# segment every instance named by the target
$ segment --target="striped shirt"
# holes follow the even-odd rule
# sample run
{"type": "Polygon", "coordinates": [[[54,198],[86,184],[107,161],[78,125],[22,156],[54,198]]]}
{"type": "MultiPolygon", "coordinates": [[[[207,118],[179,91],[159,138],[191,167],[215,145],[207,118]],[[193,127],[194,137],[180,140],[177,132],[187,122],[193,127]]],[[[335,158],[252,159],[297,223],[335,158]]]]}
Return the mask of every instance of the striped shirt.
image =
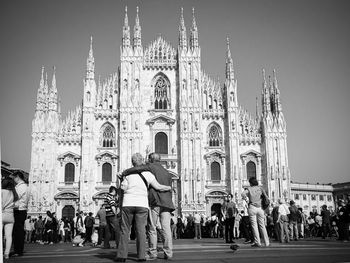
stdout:
{"type": "Polygon", "coordinates": [[[109,193],[107,193],[105,197],[105,203],[106,217],[112,216],[116,215],[115,214],[112,209],[113,205],[117,210],[117,201],[116,196],[112,195],[109,193]]]}

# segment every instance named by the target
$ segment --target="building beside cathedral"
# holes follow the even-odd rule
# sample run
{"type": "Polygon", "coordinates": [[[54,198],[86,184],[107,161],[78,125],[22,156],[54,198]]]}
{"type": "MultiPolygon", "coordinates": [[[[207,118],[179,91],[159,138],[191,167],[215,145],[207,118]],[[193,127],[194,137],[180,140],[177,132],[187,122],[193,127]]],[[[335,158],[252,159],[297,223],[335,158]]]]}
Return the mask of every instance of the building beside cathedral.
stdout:
{"type": "Polygon", "coordinates": [[[209,215],[213,211],[219,211],[224,196],[232,192],[235,199],[240,204],[241,194],[250,177],[256,177],[274,202],[279,197],[290,198],[290,175],[288,163],[286,122],[282,110],[275,70],[271,77],[266,78],[263,70],[262,85],[261,112],[256,112],[253,116],[239,105],[237,80],[228,41],[224,84],[211,77],[202,69],[200,40],[194,12],[190,29],[186,29],[182,9],[179,26],[179,40],[175,48],[160,35],[151,43],[143,46],[138,10],[134,26],[131,32],[126,9],[120,50],[120,64],[118,70],[104,80],[96,79],[92,37],[88,56],[84,80],[82,104],[65,116],[61,116],[55,72],[49,80],[43,67],[37,96],[36,109],[32,125],[32,144],[30,178],[31,195],[29,209],[31,214],[42,214],[47,210],[56,211],[58,216],[72,216],[77,210],[97,211],[110,185],[119,185],[116,174],[131,166],[131,155],[137,151],[146,156],[152,152],[160,153],[163,164],[173,175],[173,198],[177,213],[190,213],[196,211],[209,215]]]}

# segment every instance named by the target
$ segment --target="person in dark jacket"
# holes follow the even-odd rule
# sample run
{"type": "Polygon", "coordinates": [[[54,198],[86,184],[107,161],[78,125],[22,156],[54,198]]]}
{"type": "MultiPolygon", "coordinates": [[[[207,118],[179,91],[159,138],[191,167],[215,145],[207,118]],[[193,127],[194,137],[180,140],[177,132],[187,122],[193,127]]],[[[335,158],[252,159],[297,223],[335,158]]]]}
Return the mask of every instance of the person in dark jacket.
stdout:
{"type": "MultiPolygon", "coordinates": [[[[152,222],[148,225],[149,229],[149,240],[150,244],[149,253],[149,257],[153,259],[157,258],[157,232],[155,224],[159,219],[162,227],[163,239],[163,243],[164,259],[171,259],[173,255],[173,249],[171,229],[171,214],[175,209],[172,199],[172,191],[163,192],[157,191],[151,187],[148,195],[149,203],[151,210],[151,216],[152,222]]],[[[168,186],[172,186],[172,176],[160,163],[161,158],[159,154],[156,153],[152,153],[148,155],[149,161],[147,164],[133,167],[124,171],[121,176],[126,176],[130,174],[148,171],[152,173],[160,184],[168,186]]]]}
{"type": "Polygon", "coordinates": [[[290,202],[289,212],[290,210],[289,219],[289,227],[290,239],[293,240],[293,236],[294,236],[294,240],[297,241],[299,237],[298,229],[298,225],[297,223],[300,216],[300,214],[298,209],[296,206],[294,201],[292,199],[290,202]]]}

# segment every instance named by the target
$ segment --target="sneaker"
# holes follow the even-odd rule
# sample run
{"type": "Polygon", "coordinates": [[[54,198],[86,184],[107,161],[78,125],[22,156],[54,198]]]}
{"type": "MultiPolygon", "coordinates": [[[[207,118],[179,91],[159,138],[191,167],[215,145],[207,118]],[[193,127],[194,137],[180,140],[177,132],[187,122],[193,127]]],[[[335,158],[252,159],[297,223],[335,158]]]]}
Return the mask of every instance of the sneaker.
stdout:
{"type": "Polygon", "coordinates": [[[250,246],[252,247],[257,247],[258,248],[262,246],[256,243],[255,243],[250,246]]]}
{"type": "Polygon", "coordinates": [[[80,243],[77,245],[80,247],[84,247],[84,245],[80,243]]]}
{"type": "Polygon", "coordinates": [[[246,244],[250,244],[252,242],[250,240],[246,240],[242,243],[246,244]]]}

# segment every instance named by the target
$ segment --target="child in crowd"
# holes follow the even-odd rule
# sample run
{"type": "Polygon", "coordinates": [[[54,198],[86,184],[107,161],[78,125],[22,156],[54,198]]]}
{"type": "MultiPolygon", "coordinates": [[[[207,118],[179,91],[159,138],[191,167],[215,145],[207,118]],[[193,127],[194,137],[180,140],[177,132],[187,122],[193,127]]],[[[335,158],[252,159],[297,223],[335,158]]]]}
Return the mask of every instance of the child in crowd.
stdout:
{"type": "Polygon", "coordinates": [[[72,242],[73,246],[76,246],[83,247],[83,243],[85,239],[84,238],[84,233],[80,233],[78,234],[74,237],[74,238],[72,242]]]}
{"type": "Polygon", "coordinates": [[[95,228],[91,236],[92,246],[95,247],[97,245],[98,241],[98,230],[95,228]]]}

